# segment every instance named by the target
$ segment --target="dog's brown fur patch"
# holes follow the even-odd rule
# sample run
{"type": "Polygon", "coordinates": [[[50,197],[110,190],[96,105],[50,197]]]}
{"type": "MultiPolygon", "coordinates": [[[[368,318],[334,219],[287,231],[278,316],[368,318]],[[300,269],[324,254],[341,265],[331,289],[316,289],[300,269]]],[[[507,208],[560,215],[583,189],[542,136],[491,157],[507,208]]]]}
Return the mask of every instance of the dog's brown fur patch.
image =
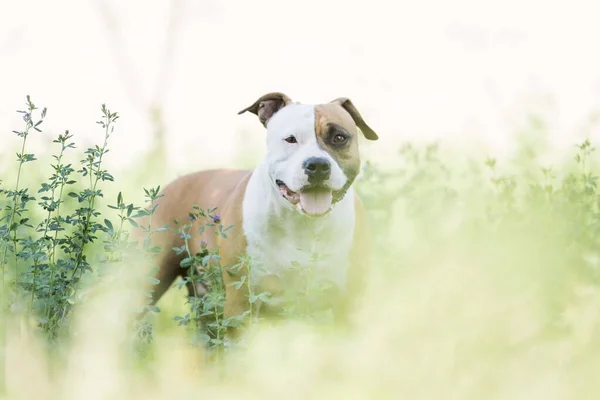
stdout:
{"type": "Polygon", "coordinates": [[[324,149],[329,152],[350,180],[354,179],[358,173],[360,168],[360,160],[358,144],[358,134],[355,123],[349,113],[337,103],[315,105],[315,131],[318,143],[324,149]],[[334,146],[331,142],[332,136],[340,129],[350,136],[346,145],[341,147],[334,146]]]}

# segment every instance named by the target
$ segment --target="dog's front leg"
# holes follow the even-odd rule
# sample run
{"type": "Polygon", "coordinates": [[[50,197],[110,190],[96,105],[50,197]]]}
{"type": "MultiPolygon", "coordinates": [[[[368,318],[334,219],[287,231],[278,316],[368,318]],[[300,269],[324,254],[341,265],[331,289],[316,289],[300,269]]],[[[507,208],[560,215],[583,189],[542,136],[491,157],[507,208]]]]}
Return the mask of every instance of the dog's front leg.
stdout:
{"type": "Polygon", "coordinates": [[[250,313],[249,290],[248,286],[250,282],[249,277],[249,268],[243,256],[245,254],[246,242],[239,223],[232,227],[231,232],[227,238],[220,238],[219,243],[219,251],[222,280],[225,287],[225,299],[223,307],[223,316],[226,320],[227,332],[227,338],[234,340],[239,339],[244,330],[247,326],[250,313]]]}
{"type": "Polygon", "coordinates": [[[227,334],[228,338],[235,340],[239,339],[248,323],[250,308],[248,282],[249,284],[248,270],[247,266],[241,261],[228,258],[222,260],[226,266],[222,268],[222,273],[225,289],[224,318],[228,320],[227,324],[227,334]]]}

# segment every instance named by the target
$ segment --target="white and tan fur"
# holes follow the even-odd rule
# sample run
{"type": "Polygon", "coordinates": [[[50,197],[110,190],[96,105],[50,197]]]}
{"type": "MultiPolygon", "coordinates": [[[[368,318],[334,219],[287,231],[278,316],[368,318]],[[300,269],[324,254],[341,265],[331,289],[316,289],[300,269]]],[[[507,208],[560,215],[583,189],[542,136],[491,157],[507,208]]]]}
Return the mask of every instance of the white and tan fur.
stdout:
{"type": "MultiPolygon", "coordinates": [[[[292,268],[299,265],[312,268],[313,277],[333,284],[341,296],[336,308],[340,318],[345,318],[349,297],[357,296],[369,265],[369,234],[362,206],[351,185],[361,167],[358,152],[358,127],[369,140],[377,140],[377,135],[368,127],[349,99],[338,99],[323,105],[309,105],[294,103],[283,93],[268,93],[242,112],[249,111],[257,115],[267,130],[267,155],[253,171],[225,170],[203,171],[178,178],[165,188],[153,220],[154,227],[172,224],[174,219],[186,221],[188,212],[196,205],[202,208],[217,208],[223,224],[233,226],[228,239],[219,238],[211,232],[194,233],[190,244],[192,252],[199,251],[199,240],[204,240],[210,248],[219,248],[223,280],[226,285],[249,273],[246,269],[232,275],[229,270],[245,254],[252,260],[249,280],[255,293],[267,290],[273,293],[275,299],[284,293],[293,282],[292,268]],[[315,157],[330,164],[330,172],[326,179],[319,182],[319,187],[335,194],[328,211],[308,216],[301,201],[295,203],[283,194],[295,192],[302,196],[306,187],[310,186],[305,161],[315,157]],[[327,141],[340,131],[347,141],[338,149],[327,141]],[[316,264],[310,260],[314,253],[322,256],[316,264]],[[290,136],[294,136],[294,142],[286,141],[290,136]],[[336,128],[330,132],[332,124],[336,128]]],[[[179,265],[180,258],[170,249],[181,244],[180,236],[173,232],[163,232],[156,242],[164,249],[159,258],[160,270],[156,276],[162,281],[155,289],[154,304],[171,285],[176,277],[186,273],[179,265]]],[[[228,284],[225,305],[225,316],[240,314],[249,307],[247,289],[234,289],[228,284]]],[[[337,135],[334,140],[343,141],[337,135]]],[[[191,295],[194,289],[188,286],[191,295]]]]}

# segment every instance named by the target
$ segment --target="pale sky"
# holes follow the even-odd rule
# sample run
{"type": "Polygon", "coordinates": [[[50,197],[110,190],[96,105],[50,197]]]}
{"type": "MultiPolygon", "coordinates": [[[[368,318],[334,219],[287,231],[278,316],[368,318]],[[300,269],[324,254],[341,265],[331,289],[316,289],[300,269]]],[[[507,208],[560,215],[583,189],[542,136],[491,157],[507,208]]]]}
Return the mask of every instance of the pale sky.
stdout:
{"type": "MultiPolygon", "coordinates": [[[[151,144],[149,106],[157,98],[165,108],[169,161],[165,168],[177,174],[200,168],[225,164],[243,149],[263,150],[265,132],[256,118],[249,114],[238,116],[237,112],[268,91],[283,91],[295,100],[308,103],[325,102],[338,97],[350,97],[368,123],[378,132],[381,140],[364,146],[364,158],[394,157],[402,142],[441,139],[463,148],[486,145],[491,153],[504,154],[511,149],[511,133],[520,126],[528,109],[540,112],[548,119],[551,138],[558,149],[573,145],[586,135],[600,136],[598,125],[589,125],[590,117],[600,109],[600,54],[598,50],[600,3],[596,1],[470,0],[383,1],[305,0],[293,2],[272,0],[179,0],[173,9],[171,0],[0,0],[0,132],[4,135],[0,147],[0,158],[12,157],[13,131],[23,125],[15,110],[22,107],[26,93],[38,104],[49,108],[45,134],[56,134],[68,128],[75,134],[80,147],[101,139],[98,121],[102,102],[121,114],[108,159],[115,167],[124,167],[151,144]],[[170,18],[172,29],[167,33],[170,18]]],[[[43,142],[37,141],[38,151],[48,149],[43,142]]]]}

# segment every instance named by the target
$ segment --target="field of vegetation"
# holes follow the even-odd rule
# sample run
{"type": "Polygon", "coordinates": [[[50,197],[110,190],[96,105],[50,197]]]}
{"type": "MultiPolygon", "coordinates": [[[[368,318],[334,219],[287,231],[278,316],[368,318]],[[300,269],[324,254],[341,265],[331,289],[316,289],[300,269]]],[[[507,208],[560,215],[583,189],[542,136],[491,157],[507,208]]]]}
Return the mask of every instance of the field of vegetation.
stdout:
{"type": "MultiPolygon", "coordinates": [[[[148,202],[158,196],[160,181],[137,187],[137,179],[111,175],[102,162],[114,136],[119,134],[118,113],[104,106],[98,111],[98,144],[88,149],[79,147],[77,136],[66,131],[55,138],[52,159],[38,158],[28,150],[42,129],[46,111],[29,99],[20,111],[24,125],[14,128],[21,142],[10,170],[0,172],[0,263],[2,277],[1,376],[2,399],[205,398],[295,398],[524,399],[586,399],[600,396],[595,377],[600,365],[600,197],[595,147],[588,141],[578,143],[553,166],[541,163],[537,143],[523,141],[515,155],[503,160],[480,154],[457,154],[437,145],[415,146],[407,144],[398,150],[399,163],[392,165],[365,162],[357,188],[368,209],[376,258],[371,275],[365,277],[366,296],[348,330],[333,330],[327,314],[313,312],[306,301],[291,302],[286,322],[277,325],[255,324],[241,344],[228,341],[222,333],[238,320],[222,317],[223,289],[209,266],[202,275],[187,278],[214,281],[212,292],[187,304],[182,280],[141,321],[131,324],[131,316],[140,311],[134,300],[148,294],[131,283],[137,265],[153,262],[152,231],[148,230],[142,246],[135,247],[130,236],[133,228],[144,229],[139,218],[153,214],[148,202]]],[[[190,255],[188,245],[172,250],[187,254],[182,267],[208,266],[219,254],[211,249],[190,255]]],[[[190,210],[190,220],[200,219],[226,237],[228,227],[219,225],[218,210],[190,210]]],[[[544,124],[532,118],[531,135],[536,136],[544,124]]],[[[268,300],[267,293],[252,293],[249,301],[268,300]]],[[[189,227],[185,222],[176,228],[185,240],[189,227]]],[[[155,284],[149,269],[144,279],[155,284]]]]}

